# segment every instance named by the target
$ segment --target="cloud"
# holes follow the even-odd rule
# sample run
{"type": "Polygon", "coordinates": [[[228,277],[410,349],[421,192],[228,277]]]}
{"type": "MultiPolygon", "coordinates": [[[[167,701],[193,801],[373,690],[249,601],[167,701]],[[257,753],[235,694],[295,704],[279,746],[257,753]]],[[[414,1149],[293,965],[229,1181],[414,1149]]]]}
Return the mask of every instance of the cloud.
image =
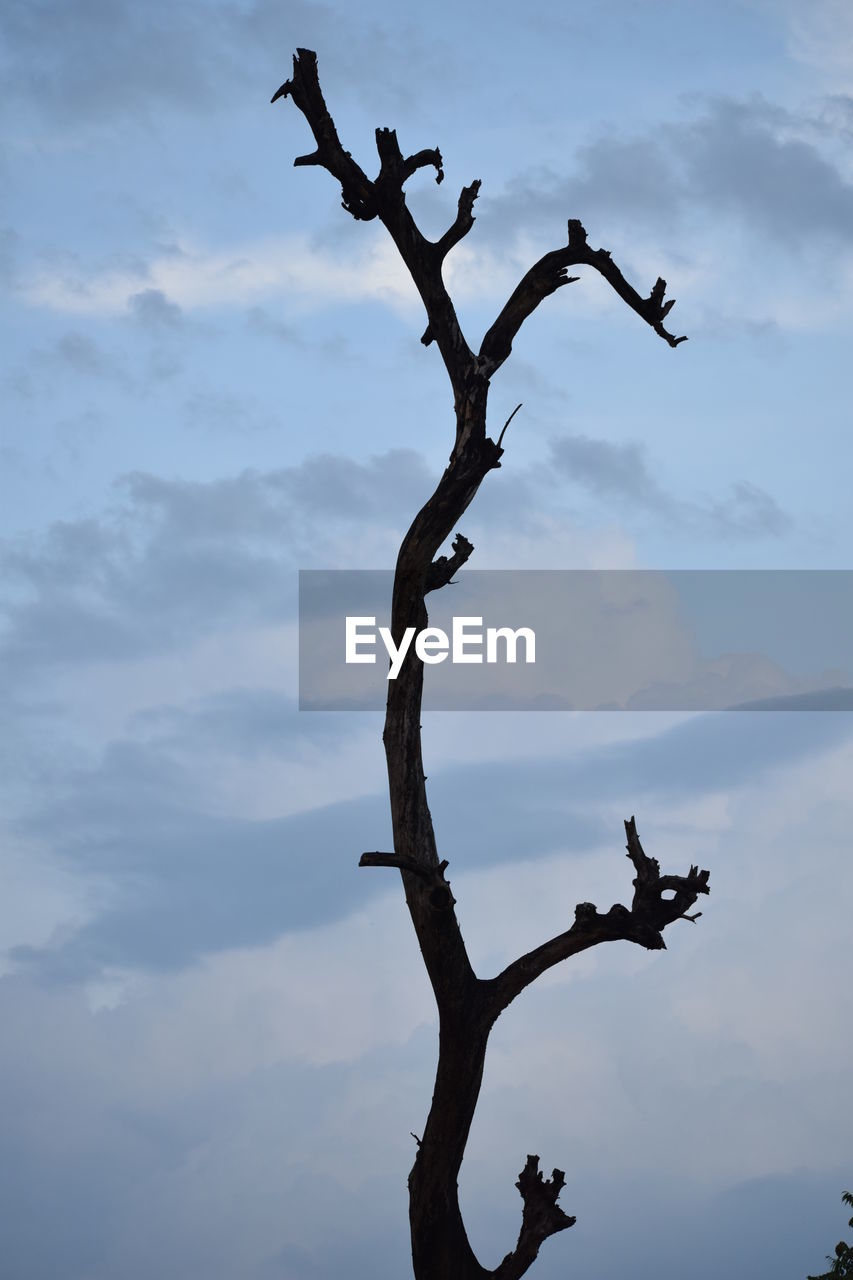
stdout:
{"type": "Polygon", "coordinates": [[[145,289],[138,293],[129,295],[127,306],[131,317],[143,328],[156,332],[166,329],[173,330],[181,325],[183,318],[181,308],[169,299],[161,289],[145,289]]]}
{"type": "MultiPolygon", "coordinates": [[[[293,329],[271,319],[260,303],[286,300],[290,312],[373,301],[409,315],[419,312],[422,305],[410,276],[391,240],[375,225],[362,228],[355,242],[343,231],[332,246],[317,243],[315,237],[294,233],[214,249],[183,238],[148,260],[136,259],[129,264],[84,266],[76,261],[21,277],[17,294],[27,306],[82,316],[127,316],[148,328],[174,326],[182,312],[235,307],[248,310],[251,327],[270,336],[292,339],[293,329]]],[[[459,300],[491,301],[509,292],[525,269],[518,255],[497,254],[488,245],[462,245],[448,261],[448,285],[459,300]]]]}
{"type": "MultiPolygon", "coordinates": [[[[834,330],[849,320],[849,280],[853,273],[853,187],[848,173],[849,115],[838,100],[795,112],[762,99],[733,100],[722,97],[700,101],[685,101],[684,118],[658,123],[646,133],[613,128],[576,149],[574,168],[557,174],[548,164],[520,173],[499,193],[484,192],[475,234],[484,248],[529,263],[565,242],[566,217],[581,218],[593,245],[609,248],[627,277],[644,293],[657,274],[678,285],[675,296],[697,299],[687,333],[720,332],[720,315],[731,332],[763,338],[770,323],[780,330],[834,330]]],[[[586,271],[582,294],[584,305],[617,307],[616,299],[586,271]]]]}
{"type": "MultiPolygon", "coordinates": [[[[501,194],[481,196],[477,227],[448,260],[448,282],[458,302],[491,306],[509,293],[532,260],[563,242],[567,216],[580,216],[593,240],[612,248],[625,272],[645,289],[659,272],[700,289],[711,315],[735,315],[746,332],[761,332],[770,315],[782,327],[822,326],[837,316],[847,296],[841,286],[853,267],[844,255],[828,269],[826,252],[847,254],[853,244],[853,188],[833,150],[848,126],[832,122],[839,114],[797,114],[758,97],[748,100],[710,99],[688,119],[662,124],[646,135],[605,134],[577,148],[575,172],[559,175],[544,166],[509,181],[501,194]],[[782,253],[796,255],[802,273],[794,289],[788,274],[765,266],[782,253]],[[725,243],[724,261],[708,246],[725,243]],[[810,280],[816,300],[803,296],[810,280]]],[[[370,300],[400,311],[420,312],[420,300],[396,250],[378,226],[361,227],[356,237],[345,221],[338,224],[332,240],[297,232],[236,243],[212,244],[184,232],[146,258],[128,263],[72,261],[30,272],[18,281],[18,295],[28,306],[77,315],[130,315],[162,329],[184,312],[237,306],[249,310],[252,325],[272,335],[263,304],[286,297],[292,311],[370,300]]],[[[583,290],[593,308],[615,303],[608,290],[583,290]]]]}
{"type": "Polygon", "coordinates": [[[710,537],[782,537],[792,530],[793,521],[770,494],[753,484],[744,481],[734,482],[727,498],[701,501],[677,497],[661,486],[650,469],[644,446],[636,442],[615,443],[578,434],[559,437],[550,443],[551,462],[556,472],[598,497],[619,499],[630,514],[639,509],[653,514],[668,524],[689,528],[710,537]]]}
{"type": "Polygon", "coordinates": [[[186,419],[194,430],[231,437],[268,431],[276,425],[275,420],[258,400],[243,393],[232,393],[205,389],[196,391],[186,398],[183,408],[186,419]]]}
{"type": "MultiPolygon", "coordinates": [[[[313,567],[374,568],[392,564],[402,531],[433,488],[435,476],[416,451],[395,449],[362,463],[329,453],[310,456],[299,465],[262,472],[247,470],[235,476],[208,482],[169,480],[139,471],[120,480],[112,509],[97,517],[57,522],[44,534],[24,536],[0,544],[0,561],[6,578],[5,627],[0,640],[8,680],[18,680],[21,672],[66,663],[90,665],[98,661],[130,661],[196,644],[206,635],[288,624],[295,618],[296,569],[313,567]]],[[[571,435],[553,443],[545,480],[554,505],[542,501],[541,467],[515,477],[508,489],[488,495],[466,528],[478,541],[482,530],[489,531],[480,564],[497,563],[495,555],[523,565],[528,543],[537,568],[556,547],[564,561],[568,522],[554,474],[575,480],[598,495],[616,496],[671,523],[704,531],[710,536],[781,536],[790,523],[769,495],[748,484],[737,485],[730,499],[707,502],[676,499],[656,484],[638,444],[616,445],[571,435]]],[[[249,411],[224,400],[202,396],[188,402],[188,411],[205,427],[249,411]]],[[[571,549],[572,562],[613,564],[613,556],[595,559],[580,540],[571,549]]],[[[248,416],[248,428],[264,421],[248,416]]]]}
{"type": "Polygon", "coordinates": [[[338,258],[313,246],[306,235],[285,235],[223,249],[210,249],[182,241],[167,253],[131,267],[83,270],[44,271],[21,284],[21,296],[26,304],[67,313],[95,315],[139,314],[146,307],[149,322],[154,305],[163,316],[163,299],[184,310],[233,306],[246,307],[259,299],[285,295],[315,307],[331,301],[350,302],[374,299],[405,310],[419,305],[414,286],[393,245],[374,235],[371,243],[361,243],[355,251],[338,258]],[[150,295],[161,296],[154,304],[150,295]]]}
{"type": "Polygon", "coordinates": [[[617,444],[579,434],[560,437],[551,443],[550,450],[552,462],[560,472],[571,480],[584,486],[597,495],[630,499],[642,506],[652,507],[665,514],[672,507],[672,502],[653,478],[646,464],[644,447],[634,442],[617,444]]]}
{"type": "MultiPolygon", "coordinates": [[[[73,874],[113,885],[112,895],[95,917],[49,942],[16,946],[11,961],[51,981],[80,983],[112,970],[182,970],[212,952],[269,945],[282,935],[340,920],[387,889],[383,873],[359,871],[356,860],[363,849],[391,847],[387,801],[381,787],[378,725],[373,718],[369,793],[329,803],[333,778],[345,768],[352,727],[343,716],[316,732],[310,717],[268,719],[276,696],[259,689],[173,710],[152,719],[136,717],[136,734],[111,743],[89,768],[68,768],[39,791],[38,804],[16,822],[17,837],[49,850],[73,874]],[[257,792],[266,789],[297,808],[285,816],[259,819],[228,811],[217,781],[246,761],[257,792]],[[297,772],[308,753],[307,769],[323,783],[319,796],[289,796],[286,771],[297,772]]],[[[847,717],[798,714],[787,716],[743,713],[703,717],[637,743],[616,743],[582,754],[432,769],[429,778],[438,840],[453,879],[490,868],[541,861],[559,852],[568,875],[582,854],[603,849],[614,902],[630,891],[610,853],[620,842],[621,816],[647,813],[643,838],[665,860],[669,838],[655,833],[651,814],[664,813],[675,803],[700,806],[702,797],[744,789],[849,741],[847,717]],[[510,798],[497,809],[489,799],[496,793],[510,798]]],[[[353,757],[370,749],[368,740],[352,741],[353,757]]]]}
{"type": "MultiPolygon", "coordinates": [[[[639,251],[642,259],[673,260],[682,280],[686,269],[700,265],[707,296],[722,290],[727,272],[750,279],[750,296],[767,285],[754,280],[755,258],[785,252],[828,279],[824,266],[826,251],[849,251],[853,244],[853,190],[842,159],[834,155],[833,145],[843,140],[844,127],[832,113],[793,112],[757,96],[747,100],[709,98],[692,118],[661,124],[646,134],[604,133],[577,149],[575,171],[559,175],[544,166],[509,180],[502,194],[482,196],[479,234],[494,245],[514,243],[522,232],[548,238],[546,247],[557,248],[562,241],[567,216],[580,217],[595,244],[602,242],[616,251],[612,238],[629,236],[628,268],[635,270],[639,251]],[[709,236],[726,251],[707,260],[704,252],[709,236]]],[[[749,319],[752,297],[738,307],[749,319]]]]}
{"type": "Polygon", "coordinates": [[[682,168],[692,203],[710,212],[733,213],[754,232],[769,234],[782,246],[799,253],[813,248],[815,240],[849,246],[853,240],[853,187],[812,142],[779,136],[792,117],[758,99],[745,103],[722,100],[712,103],[705,117],[683,126],[669,126],[669,143],[682,168]]]}
{"type": "MultiPolygon", "coordinates": [[[[235,477],[212,482],[172,481],[141,472],[126,476],[117,488],[121,500],[103,517],[55,523],[44,536],[19,537],[0,546],[0,559],[9,583],[18,583],[7,599],[7,626],[0,643],[6,662],[19,669],[35,664],[133,658],[187,644],[215,626],[230,629],[255,623],[279,622],[295,616],[296,570],[329,558],[332,563],[389,563],[395,552],[400,526],[429,494],[431,479],[423,460],[413,451],[395,450],[362,463],[330,455],[317,455],[296,466],[263,473],[246,471],[235,477]]],[[[210,403],[195,406],[209,418],[210,403]]]]}
{"type": "Polygon", "coordinates": [[[304,339],[297,326],[277,319],[270,315],[267,310],[259,306],[254,306],[249,309],[246,314],[247,325],[252,332],[264,335],[275,339],[286,346],[300,346],[304,344],[304,339]]]}
{"type": "MultiPolygon", "coordinates": [[[[838,1196],[851,1136],[845,1071],[850,1032],[843,1009],[849,934],[844,909],[850,872],[843,851],[851,744],[783,732],[763,733],[769,718],[755,716],[728,737],[734,760],[713,733],[696,765],[725,765],[740,782],[713,807],[688,794],[679,810],[662,797],[642,836],[667,867],[699,859],[712,867],[713,895],[698,925],[673,926],[669,955],[602,947],[555,972],[503,1015],[495,1031],[461,1187],[471,1241],[487,1263],[511,1246],[521,1208],[513,1183],[529,1148],[567,1170],[566,1208],[578,1215],[577,1236],[554,1242],[541,1263],[559,1272],[567,1262],[615,1276],[630,1268],[675,1280],[692,1249],[701,1280],[736,1272],[745,1257],[756,1270],[785,1253],[813,1270],[838,1228],[838,1196]],[[743,768],[759,742],[770,770],[743,768]],[[614,1214],[626,1227],[613,1244],[614,1214]]],[[[397,885],[336,921],[260,946],[223,951],[179,972],[131,973],[119,1000],[92,1015],[81,988],[34,983],[25,972],[0,980],[0,1009],[7,1034],[0,1069],[3,1096],[16,1102],[0,1115],[3,1146],[14,1168],[3,1187],[10,1213],[5,1253],[46,1275],[78,1265],[99,1280],[121,1272],[139,1280],[156,1268],[200,1269],[217,1280],[268,1275],[275,1260],[294,1258],[307,1274],[331,1275],[349,1254],[351,1273],[392,1278],[406,1265],[405,1177],[430,1096],[436,1034],[430,993],[397,885]],[[54,1228],[37,1232],[25,1209],[35,1195],[54,1228]],[[327,1231],[329,1195],[337,1205],[334,1242],[327,1231]]],[[[474,958],[492,963],[563,922],[578,897],[624,896],[631,874],[617,841],[579,857],[502,864],[452,874],[474,958]]],[[[634,762],[677,792],[677,760],[697,753],[703,722],[695,721],[645,764],[650,742],[635,744],[634,762]]],[[[554,759],[537,799],[582,795],[587,807],[612,787],[606,756],[583,764],[603,772],[591,797],[577,771],[554,759]]],[[[509,809],[536,775],[492,776],[509,809]]],[[[821,717],[791,717],[791,728],[820,725],[821,717]]],[[[489,841],[464,833],[473,853],[489,841]]],[[[703,721],[718,728],[735,717],[703,721]]]]}
{"type": "Polygon", "coordinates": [[[83,0],[70,7],[54,0],[16,0],[6,13],[7,58],[15,73],[12,83],[21,97],[40,96],[45,112],[60,121],[70,115],[89,120],[120,110],[127,113],[143,111],[157,101],[197,112],[215,103],[216,80],[228,71],[229,55],[215,24],[197,23],[194,4],[178,6],[152,5],[144,19],[132,5],[83,0]]]}
{"type": "Polygon", "coordinates": [[[94,384],[112,384],[126,391],[134,385],[127,371],[124,355],[112,350],[86,333],[76,329],[69,329],[48,345],[32,348],[17,371],[7,374],[7,385],[20,395],[30,399],[38,394],[55,400],[58,384],[66,388],[69,376],[94,384]]]}
{"type": "Polygon", "coordinates": [[[336,97],[366,101],[373,109],[410,102],[413,66],[427,79],[440,73],[447,84],[462,78],[450,42],[425,35],[403,20],[390,32],[384,23],[352,16],[331,5],[305,0],[290,0],[285,7],[268,0],[245,4],[186,0],[178,5],[152,0],[144,13],[126,0],[77,0],[72,9],[60,0],[13,0],[5,15],[7,76],[13,98],[51,125],[52,138],[132,122],[149,123],[166,113],[205,119],[266,100],[290,71],[290,60],[297,44],[320,50],[324,77],[336,86],[336,97]]]}
{"type": "Polygon", "coordinates": [[[279,319],[260,306],[253,306],[246,313],[247,326],[253,335],[258,335],[268,338],[285,347],[301,350],[319,350],[327,357],[339,363],[343,360],[352,358],[349,343],[342,334],[317,340],[308,337],[300,327],[292,323],[279,319]]]}
{"type": "MultiPolygon", "coordinates": [[[[38,688],[47,707],[38,718],[53,739],[52,768],[45,772],[41,727],[25,750],[41,769],[16,805],[15,838],[52,855],[85,883],[110,885],[109,901],[67,933],[18,941],[15,962],[56,981],[76,983],[113,969],[184,968],[213,951],[269,944],[282,933],[338,919],[385,889],[381,878],[356,871],[358,853],[389,841],[376,722],[298,715],[281,691],[293,680],[296,567],[333,563],[390,563],[401,529],[431,488],[432,476],[419,454],[398,449],[360,463],[327,454],[294,466],[201,483],[133,473],[119,486],[115,507],[98,518],[56,523],[44,536],[8,542],[2,550],[7,589],[3,680],[10,697],[25,687],[38,688]],[[377,749],[364,764],[370,731],[377,749]],[[365,549],[385,548],[372,562],[365,549]]],[[[630,813],[646,789],[671,797],[707,793],[843,737],[843,716],[818,726],[803,714],[791,743],[778,733],[778,717],[756,717],[763,724],[678,729],[646,741],[641,752],[617,744],[568,763],[563,757],[435,770],[431,779],[441,845],[456,871],[596,847],[613,837],[596,806],[606,790],[630,813]],[[509,813],[497,812],[487,797],[497,792],[516,796],[509,813]]],[[[610,486],[628,485],[637,454],[579,452],[610,486]]],[[[486,519],[505,525],[515,505],[528,512],[530,495],[524,485],[486,519]]]]}
{"type": "Polygon", "coordinates": [[[94,342],[84,335],[74,332],[68,332],[60,338],[56,346],[56,356],[80,373],[101,375],[108,371],[109,367],[102,354],[94,342]]]}
{"type": "MultiPolygon", "coordinates": [[[[284,1255],[318,1259],[321,1276],[349,1264],[355,1274],[393,1277],[405,1261],[405,1188],[389,1172],[409,1157],[411,1096],[425,1093],[427,1071],[422,1036],[400,1050],[370,1055],[361,1067],[288,1063],[273,1051],[265,1065],[257,1058],[258,1034],[229,1021],[235,1045],[246,1043],[254,1051],[235,1063],[218,1033],[212,1043],[203,1030],[219,1024],[209,978],[205,998],[197,1004],[191,989],[162,988],[140,994],[132,1008],[92,1017],[79,993],[41,992],[17,980],[0,983],[0,1002],[11,1042],[0,1066],[4,1095],[17,1101],[0,1114],[3,1147],[10,1157],[1,1185],[11,1219],[4,1246],[5,1264],[21,1275],[84,1274],[102,1280],[118,1274],[140,1280],[156,1271],[168,1277],[202,1272],[216,1280],[269,1280],[271,1260],[284,1255]],[[336,1229],[331,1247],[322,1215],[330,1194],[334,1197],[336,1229]],[[370,1235],[379,1235],[388,1271],[367,1266],[375,1246],[370,1235]],[[316,1155],[311,1169],[305,1167],[301,1153],[310,1147],[316,1155]],[[365,1230],[365,1195],[375,1206],[365,1230]],[[352,1162],[340,1153],[351,1146],[361,1154],[352,1162]],[[204,1042],[213,1058],[198,1053],[204,1042]]],[[[267,1022],[264,998],[256,1008],[267,1022]]]]}
{"type": "Polygon", "coordinates": [[[707,514],[712,526],[716,527],[722,536],[742,536],[777,537],[788,533],[792,527],[792,518],[779,507],[772,495],[752,484],[741,481],[732,485],[732,492],[729,498],[709,504],[707,514]]]}
{"type": "Polygon", "coordinates": [[[845,0],[816,0],[805,8],[790,0],[785,6],[788,22],[788,44],[792,55],[822,74],[825,84],[849,86],[853,83],[853,17],[845,0]]]}

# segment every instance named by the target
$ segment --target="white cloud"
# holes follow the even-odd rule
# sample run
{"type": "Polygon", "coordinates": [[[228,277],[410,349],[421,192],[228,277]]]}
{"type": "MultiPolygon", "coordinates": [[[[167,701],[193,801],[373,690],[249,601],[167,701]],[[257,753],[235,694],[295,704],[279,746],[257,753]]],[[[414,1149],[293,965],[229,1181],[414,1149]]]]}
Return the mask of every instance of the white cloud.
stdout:
{"type": "MultiPolygon", "coordinates": [[[[415,286],[393,243],[380,226],[359,227],[347,248],[330,249],[316,245],[306,234],[290,234],[216,249],[189,238],[178,239],[173,248],[157,257],[118,268],[73,266],[36,273],[21,283],[19,294],[27,304],[67,314],[90,315],[137,315],[153,296],[161,309],[172,307],[176,312],[227,306],[246,307],[279,296],[302,308],[375,300],[398,310],[417,311],[421,305],[415,286]]],[[[499,253],[486,246],[464,242],[447,259],[443,275],[455,300],[501,304],[542,251],[522,236],[511,250],[504,246],[499,253]]],[[[606,285],[599,288],[594,272],[586,273],[593,281],[586,304],[592,311],[617,310],[606,285]]]]}
{"type": "Polygon", "coordinates": [[[335,255],[313,246],[306,235],[291,235],[217,249],[205,247],[188,239],[178,243],[175,249],[135,268],[44,271],[22,285],[21,293],[27,304],[66,313],[110,316],[135,311],[140,296],[156,291],[163,299],[186,310],[227,306],[243,307],[277,295],[316,305],[331,301],[350,302],[374,299],[404,309],[418,304],[415,289],[392,243],[369,234],[354,253],[335,255]]]}
{"type": "Polygon", "coordinates": [[[828,88],[850,88],[853,83],[853,11],[848,0],[812,0],[806,5],[797,0],[789,0],[789,46],[794,57],[819,71],[826,79],[828,88]]]}

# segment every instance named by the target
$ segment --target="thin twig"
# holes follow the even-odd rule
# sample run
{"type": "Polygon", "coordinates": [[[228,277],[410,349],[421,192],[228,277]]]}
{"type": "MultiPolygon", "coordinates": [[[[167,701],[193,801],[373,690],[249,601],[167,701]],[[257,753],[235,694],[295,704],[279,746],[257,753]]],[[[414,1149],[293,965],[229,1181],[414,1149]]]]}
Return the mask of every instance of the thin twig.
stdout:
{"type": "Polygon", "coordinates": [[[515,415],[523,405],[519,403],[506,421],[500,433],[497,443],[497,447],[501,448],[503,439],[507,428],[515,415]]]}

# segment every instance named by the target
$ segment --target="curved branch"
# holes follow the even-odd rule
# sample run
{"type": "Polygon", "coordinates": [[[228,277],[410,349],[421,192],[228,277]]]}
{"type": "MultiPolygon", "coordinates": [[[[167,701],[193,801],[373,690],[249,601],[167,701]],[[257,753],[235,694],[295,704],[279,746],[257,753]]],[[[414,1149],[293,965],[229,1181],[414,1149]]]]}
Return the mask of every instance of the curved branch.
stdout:
{"type": "Polygon", "coordinates": [[[505,423],[499,435],[496,443],[498,448],[502,448],[502,442],[506,431],[512,420],[516,414],[522,407],[522,403],[519,403],[509,416],[505,423]]]}
{"type": "Polygon", "coordinates": [[[407,181],[419,168],[433,166],[436,170],[436,176],[435,180],[437,185],[441,184],[444,177],[442,156],[439,148],[433,149],[424,149],[407,158],[403,163],[402,178],[403,182],[407,181]]]}
{"type": "Polygon", "coordinates": [[[651,950],[667,949],[661,933],[665,927],[679,918],[690,918],[687,913],[701,894],[709,894],[709,872],[692,866],[687,876],[661,875],[658,862],[644,853],[636,831],[635,819],[631,817],[625,824],[628,854],[637,872],[633,902],[630,910],[620,903],[615,904],[605,913],[599,913],[593,903],[580,903],[575,909],[575,921],[571,927],[513,962],[487,984],[496,1017],[529,985],[548,969],[576,954],[606,941],[627,940],[651,950]],[[666,892],[673,894],[671,898],[662,898],[666,892]]]}
{"type": "Polygon", "coordinates": [[[609,251],[602,249],[593,250],[588,245],[586,231],[578,219],[568,221],[568,243],[566,247],[546,254],[527,272],[484,337],[479,353],[480,367],[490,376],[499,368],[510,354],[513,340],[523,323],[543,299],[564,285],[577,281],[580,277],[568,275],[569,266],[591,265],[608,281],[620,297],[648,323],[670,346],[675,347],[688,339],[670,334],[661,323],[674,305],[674,299],[663,303],[666,282],[659,277],[648,298],[644,298],[631,286],[611,259],[609,251]]]}

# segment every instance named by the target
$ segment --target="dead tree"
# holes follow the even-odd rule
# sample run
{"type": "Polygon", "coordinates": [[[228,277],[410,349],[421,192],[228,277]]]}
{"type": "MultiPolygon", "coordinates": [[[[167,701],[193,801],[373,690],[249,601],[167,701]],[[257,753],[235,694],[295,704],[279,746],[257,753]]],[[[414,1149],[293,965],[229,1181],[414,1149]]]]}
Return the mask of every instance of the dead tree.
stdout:
{"type": "MultiPolygon", "coordinates": [[[[384,736],[395,852],[363,854],[359,865],[399,868],[410,914],[439,1012],[439,1059],[432,1103],[409,1180],[412,1255],[415,1280],[518,1280],[532,1264],[544,1240],[575,1222],[557,1203],[565,1175],[557,1168],[547,1180],[530,1154],[516,1184],[523,1202],[521,1229],[516,1244],[494,1271],[481,1266],[469,1244],[459,1207],[457,1181],[478,1097],[490,1029],[507,1006],[543,972],[567,958],[603,942],[625,939],[648,949],[664,949],[663,928],[687,915],[708,886],[709,872],[692,867],[687,875],[661,875],[657,860],[644,854],[633,818],[625,822],[628,855],[635,873],[631,908],[618,904],[601,913],[590,902],[577,905],[571,927],[511,963],[494,978],[475,974],[462,937],[443,860],[439,858],[425,787],[421,740],[423,665],[411,648],[396,680],[389,681],[384,736]]],[[[421,343],[438,347],[453,389],[456,423],[455,442],[447,468],[402,541],[394,575],[391,630],[397,645],[408,626],[419,632],[428,626],[426,596],[448,584],[473,553],[472,544],[457,531],[450,555],[437,555],[488,473],[501,465],[503,431],[495,442],[487,433],[487,399],[491,378],[509,356],[515,334],[543,299],[576,279],[568,269],[585,265],[598,271],[624,301],[673,348],[686,339],[670,334],[663,325],[674,301],[664,301],[665,281],[659,278],[646,298],[635,291],[604,249],[592,249],[580,220],[568,220],[568,244],[545,254],[522,278],[474,353],[466,341],[442,276],[442,261],[472,228],[479,180],[462,189],[453,223],[436,242],[425,238],[406,205],[404,186],[421,168],[434,168],[437,183],[443,179],[441,151],[427,148],[404,156],[393,129],[376,129],[379,173],[371,180],[341,143],[319,86],[316,53],[300,48],[294,58],[292,76],[271,99],[291,98],[310,126],[317,148],[293,163],[324,167],[341,186],[343,208],[356,220],[379,219],[391,236],[423,301],[428,322],[421,343]]]]}

